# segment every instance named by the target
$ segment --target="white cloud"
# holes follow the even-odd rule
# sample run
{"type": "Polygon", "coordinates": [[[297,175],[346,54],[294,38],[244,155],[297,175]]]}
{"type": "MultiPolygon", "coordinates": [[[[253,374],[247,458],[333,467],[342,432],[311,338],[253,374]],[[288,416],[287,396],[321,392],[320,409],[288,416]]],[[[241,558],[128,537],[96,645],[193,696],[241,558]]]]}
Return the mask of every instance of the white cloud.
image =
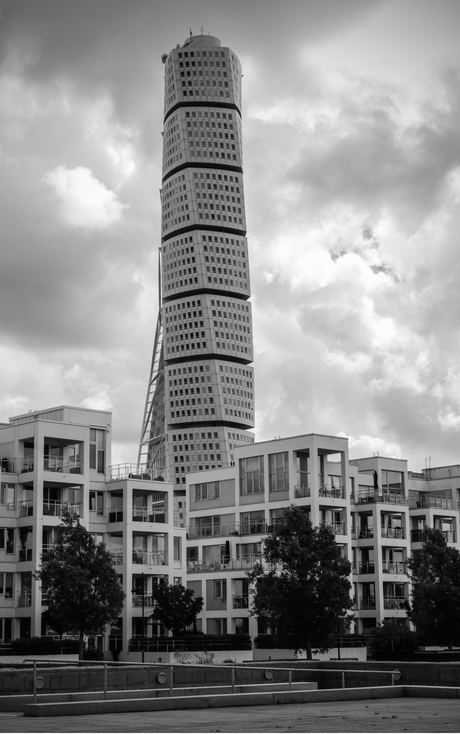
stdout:
{"type": "Polygon", "coordinates": [[[95,177],[90,169],[83,167],[68,169],[61,165],[50,171],[43,177],[43,181],[53,189],[59,201],[58,211],[63,222],[70,227],[90,230],[107,228],[120,220],[123,210],[126,206],[119,202],[115,193],[111,191],[95,177]]]}

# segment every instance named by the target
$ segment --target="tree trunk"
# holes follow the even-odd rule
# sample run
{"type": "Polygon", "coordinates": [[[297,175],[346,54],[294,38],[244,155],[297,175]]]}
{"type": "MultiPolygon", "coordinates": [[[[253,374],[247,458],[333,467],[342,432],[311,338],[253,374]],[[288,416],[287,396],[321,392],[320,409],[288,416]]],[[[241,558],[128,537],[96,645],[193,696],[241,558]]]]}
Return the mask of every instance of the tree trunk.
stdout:
{"type": "Polygon", "coordinates": [[[84,658],[84,634],[83,630],[80,630],[79,641],[79,660],[83,660],[84,658]]]}
{"type": "Polygon", "coordinates": [[[312,660],[312,650],[311,641],[308,641],[306,645],[306,648],[307,660],[312,660]]]}

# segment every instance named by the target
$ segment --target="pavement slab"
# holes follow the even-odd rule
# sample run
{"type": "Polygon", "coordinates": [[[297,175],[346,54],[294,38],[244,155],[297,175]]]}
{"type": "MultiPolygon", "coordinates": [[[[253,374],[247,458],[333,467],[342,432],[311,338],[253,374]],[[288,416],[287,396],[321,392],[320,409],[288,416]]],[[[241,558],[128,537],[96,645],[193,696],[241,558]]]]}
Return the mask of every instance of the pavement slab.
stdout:
{"type": "Polygon", "coordinates": [[[175,732],[219,732],[223,733],[306,732],[413,732],[460,732],[460,699],[399,698],[363,701],[351,701],[273,706],[261,706],[200,710],[148,712],[97,715],[87,716],[28,718],[10,713],[0,714],[0,732],[12,733],[53,732],[144,732],[148,733],[175,732]]]}

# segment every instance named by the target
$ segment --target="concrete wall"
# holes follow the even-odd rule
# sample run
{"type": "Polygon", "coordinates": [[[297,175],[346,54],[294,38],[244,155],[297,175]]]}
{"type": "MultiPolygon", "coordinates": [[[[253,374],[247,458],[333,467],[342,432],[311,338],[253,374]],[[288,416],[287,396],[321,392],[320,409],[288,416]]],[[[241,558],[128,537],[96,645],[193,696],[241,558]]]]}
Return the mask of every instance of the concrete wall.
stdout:
{"type": "MultiPolygon", "coordinates": [[[[306,651],[296,654],[292,650],[284,649],[253,649],[253,661],[260,661],[282,660],[288,662],[293,661],[306,660],[306,651]]],[[[353,648],[348,647],[340,649],[340,661],[367,661],[367,647],[361,647],[353,648]]],[[[335,647],[324,653],[314,652],[314,661],[319,661],[338,660],[338,648],[335,647]]]]}

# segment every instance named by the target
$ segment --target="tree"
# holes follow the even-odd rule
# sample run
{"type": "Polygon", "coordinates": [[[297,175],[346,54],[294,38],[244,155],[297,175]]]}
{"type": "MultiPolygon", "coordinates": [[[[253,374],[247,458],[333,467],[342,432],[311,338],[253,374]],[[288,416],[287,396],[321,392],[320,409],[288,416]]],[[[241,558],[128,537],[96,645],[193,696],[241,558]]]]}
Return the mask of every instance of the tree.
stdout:
{"type": "Polygon", "coordinates": [[[42,615],[60,635],[64,632],[79,635],[79,658],[83,659],[85,635],[96,634],[107,624],[116,620],[121,613],[125,596],[113,565],[112,557],[104,544],[96,544],[92,535],[80,524],[79,520],[69,513],[63,517],[62,525],[58,527],[56,541],[52,549],[43,555],[41,565],[35,576],[42,583],[42,589],[47,593],[47,608],[42,615]]]}
{"type": "Polygon", "coordinates": [[[202,597],[194,598],[194,591],[186,588],[181,585],[174,585],[162,584],[155,588],[153,596],[155,606],[152,618],[158,621],[172,632],[173,636],[178,636],[188,625],[195,624],[197,615],[201,612],[203,605],[203,601],[202,597]]]}
{"type": "Polygon", "coordinates": [[[427,528],[424,532],[422,548],[414,551],[407,563],[413,584],[411,602],[407,603],[407,615],[415,626],[418,634],[428,644],[446,645],[451,649],[454,644],[460,644],[460,551],[447,545],[447,541],[440,530],[427,528]]]}
{"type": "Polygon", "coordinates": [[[253,584],[253,600],[251,614],[264,619],[276,634],[280,644],[289,649],[306,650],[308,659],[312,659],[312,648],[330,649],[338,632],[347,628],[351,620],[348,611],[352,606],[350,577],[351,563],[342,557],[332,530],[325,526],[313,527],[304,510],[293,505],[284,511],[273,532],[267,535],[264,545],[263,557],[270,569],[265,571],[260,563],[248,575],[253,584]]]}
{"type": "Polygon", "coordinates": [[[381,652],[379,651],[390,652],[413,651],[417,649],[417,634],[410,630],[406,623],[407,621],[403,619],[385,619],[382,624],[373,629],[370,636],[370,645],[373,652],[381,652]]]}

